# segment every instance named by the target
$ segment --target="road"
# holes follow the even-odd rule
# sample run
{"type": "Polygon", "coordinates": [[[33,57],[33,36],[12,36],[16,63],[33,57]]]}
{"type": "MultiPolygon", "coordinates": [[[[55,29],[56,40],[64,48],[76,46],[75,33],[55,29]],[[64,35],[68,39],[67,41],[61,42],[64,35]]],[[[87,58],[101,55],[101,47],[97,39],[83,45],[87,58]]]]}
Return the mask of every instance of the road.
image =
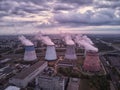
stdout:
{"type": "Polygon", "coordinates": [[[120,51],[120,48],[110,43],[104,41],[100,39],[97,39],[102,43],[108,45],[106,46],[111,46],[112,47],[116,50],[120,51]]]}
{"type": "Polygon", "coordinates": [[[115,89],[118,90],[119,80],[119,78],[117,74],[115,73],[113,73],[113,71],[111,67],[107,65],[109,64],[106,63],[106,59],[102,56],[100,56],[100,59],[104,66],[106,70],[106,71],[110,76],[112,80],[112,84],[113,84],[115,89]]]}
{"type": "Polygon", "coordinates": [[[116,52],[118,50],[112,50],[114,51],[109,51],[99,52],[99,55],[104,55],[110,53],[116,52]]]}

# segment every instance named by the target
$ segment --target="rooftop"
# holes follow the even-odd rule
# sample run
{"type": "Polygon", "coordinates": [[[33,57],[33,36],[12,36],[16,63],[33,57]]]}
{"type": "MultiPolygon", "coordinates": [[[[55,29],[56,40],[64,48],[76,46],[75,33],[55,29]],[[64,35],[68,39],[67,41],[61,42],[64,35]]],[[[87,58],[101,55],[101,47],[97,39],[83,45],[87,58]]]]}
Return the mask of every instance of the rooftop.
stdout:
{"type": "Polygon", "coordinates": [[[70,78],[70,79],[67,90],[79,90],[80,79],[78,78],[70,78]]]}
{"type": "Polygon", "coordinates": [[[58,66],[62,66],[60,65],[65,66],[74,66],[74,65],[76,61],[77,60],[71,60],[67,59],[69,60],[66,59],[64,60],[59,60],[58,65],[58,66]]]}
{"type": "Polygon", "coordinates": [[[15,76],[12,78],[16,78],[23,79],[34,71],[46,62],[44,61],[40,61],[34,64],[28,68],[23,70],[15,76]]]}
{"type": "Polygon", "coordinates": [[[65,77],[59,76],[56,75],[53,68],[49,67],[45,68],[39,75],[39,78],[50,80],[55,80],[62,81],[66,78],[65,77]]]}

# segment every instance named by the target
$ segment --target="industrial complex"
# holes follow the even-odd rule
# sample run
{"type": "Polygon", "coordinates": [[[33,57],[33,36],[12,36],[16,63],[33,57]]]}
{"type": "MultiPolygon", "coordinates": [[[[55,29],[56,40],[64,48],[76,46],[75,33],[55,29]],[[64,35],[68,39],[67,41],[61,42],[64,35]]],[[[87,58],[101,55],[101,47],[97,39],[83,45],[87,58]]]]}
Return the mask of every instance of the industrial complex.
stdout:
{"type": "MultiPolygon", "coordinates": [[[[3,54],[3,58],[5,55],[9,58],[8,59],[4,59],[0,61],[0,65],[5,65],[5,67],[3,66],[0,70],[0,83],[5,82],[6,84],[5,83],[3,87],[1,87],[2,89],[9,90],[8,88],[12,87],[13,88],[17,88],[16,90],[67,90],[80,90],[81,86],[80,87],[80,82],[82,82],[81,77],[87,79],[92,77],[96,75],[101,76],[105,76],[107,75],[107,71],[105,67],[104,68],[103,60],[101,63],[101,59],[98,48],[95,45],[92,40],[85,35],[75,35],[73,36],[69,34],[66,34],[62,36],[56,37],[47,36],[47,35],[38,34],[35,36],[33,36],[33,39],[29,39],[24,36],[19,36],[18,38],[19,44],[17,48],[14,52],[14,56],[11,56],[11,54],[3,54]],[[7,74],[2,73],[4,72],[6,68],[10,68],[10,72],[7,74]]],[[[116,64],[109,58],[110,62],[113,66],[118,67],[120,66],[116,64]]],[[[119,69],[117,69],[118,71],[119,73],[119,69]]]]}

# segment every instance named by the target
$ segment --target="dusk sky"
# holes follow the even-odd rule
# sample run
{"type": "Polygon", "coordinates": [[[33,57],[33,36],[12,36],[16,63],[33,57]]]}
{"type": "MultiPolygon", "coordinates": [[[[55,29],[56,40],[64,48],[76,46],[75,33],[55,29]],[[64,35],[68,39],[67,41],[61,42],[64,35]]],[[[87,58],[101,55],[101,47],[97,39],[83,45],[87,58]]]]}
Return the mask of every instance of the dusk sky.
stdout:
{"type": "Polygon", "coordinates": [[[44,32],[45,33],[56,33],[63,32],[82,33],[93,33],[112,34],[120,34],[120,0],[0,0],[0,35],[9,34],[24,34],[28,33],[29,34],[36,33],[40,31],[44,32]]]}

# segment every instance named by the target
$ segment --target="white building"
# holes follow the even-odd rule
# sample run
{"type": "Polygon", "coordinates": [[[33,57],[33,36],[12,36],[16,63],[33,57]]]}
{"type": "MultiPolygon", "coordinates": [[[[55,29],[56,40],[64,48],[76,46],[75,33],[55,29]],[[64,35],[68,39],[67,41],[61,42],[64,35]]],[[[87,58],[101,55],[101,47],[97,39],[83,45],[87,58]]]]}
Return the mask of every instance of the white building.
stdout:
{"type": "Polygon", "coordinates": [[[30,67],[26,69],[25,69],[12,78],[10,80],[9,78],[9,83],[13,84],[20,87],[24,87],[23,88],[27,86],[27,84],[31,81],[42,71],[47,67],[47,62],[43,61],[40,61],[36,63],[30,67]]]}
{"type": "Polygon", "coordinates": [[[70,78],[68,85],[67,90],[79,90],[80,83],[80,79],[78,78],[70,78]]]}
{"type": "Polygon", "coordinates": [[[65,86],[66,84],[67,78],[64,77],[54,76],[52,71],[48,69],[48,71],[46,70],[36,77],[36,89],[41,90],[65,90],[65,86]]]}

